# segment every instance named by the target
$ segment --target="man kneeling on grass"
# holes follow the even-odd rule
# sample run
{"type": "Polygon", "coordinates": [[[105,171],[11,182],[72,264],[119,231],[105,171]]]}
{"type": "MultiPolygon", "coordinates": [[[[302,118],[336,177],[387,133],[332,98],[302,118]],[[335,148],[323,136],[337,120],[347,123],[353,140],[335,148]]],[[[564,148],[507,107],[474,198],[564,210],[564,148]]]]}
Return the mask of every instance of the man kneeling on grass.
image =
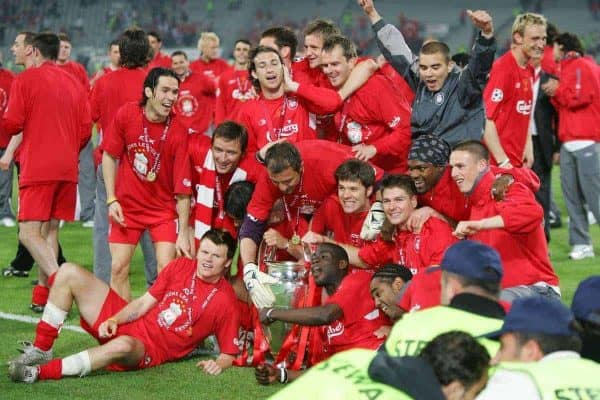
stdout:
{"type": "Polygon", "coordinates": [[[228,232],[210,229],[201,239],[196,261],[182,257],[173,261],[165,267],[152,287],[144,295],[128,304],[104,283],[87,270],[73,264],[63,264],[56,276],[43,316],[36,329],[36,337],[33,344],[26,343],[21,356],[9,362],[9,375],[13,381],[33,382],[44,379],[59,379],[65,376],[84,376],[94,370],[106,367],[110,370],[119,371],[148,368],[181,358],[189,353],[209,335],[216,335],[221,351],[217,359],[200,361],[197,365],[210,375],[217,375],[230,366],[239,350],[237,344],[239,322],[234,291],[224,277],[224,272],[230,265],[235,249],[235,242],[228,232]],[[78,306],[82,327],[99,341],[100,345],[62,359],[52,359],[52,346],[74,301],[78,306]]]}

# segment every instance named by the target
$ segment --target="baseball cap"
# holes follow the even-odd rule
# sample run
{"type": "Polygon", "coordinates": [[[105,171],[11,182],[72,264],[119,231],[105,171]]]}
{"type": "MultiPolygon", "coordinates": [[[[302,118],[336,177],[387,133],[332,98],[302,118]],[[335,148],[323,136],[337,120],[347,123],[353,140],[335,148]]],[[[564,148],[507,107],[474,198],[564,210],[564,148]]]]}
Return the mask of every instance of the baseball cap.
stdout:
{"type": "Polygon", "coordinates": [[[576,318],[580,320],[593,322],[600,324],[600,297],[600,276],[592,276],[582,281],[577,288],[572,301],[571,309],[576,318]]]}
{"type": "Polygon", "coordinates": [[[512,332],[536,334],[557,335],[568,336],[577,332],[571,327],[575,315],[563,304],[557,300],[536,296],[518,298],[513,302],[500,330],[485,335],[485,337],[492,338],[497,338],[506,333],[512,332]]]}
{"type": "Polygon", "coordinates": [[[489,282],[500,282],[502,278],[503,274],[502,264],[498,253],[495,249],[480,242],[469,240],[462,240],[449,247],[446,251],[441,262],[441,269],[450,272],[469,278],[489,282]]]}

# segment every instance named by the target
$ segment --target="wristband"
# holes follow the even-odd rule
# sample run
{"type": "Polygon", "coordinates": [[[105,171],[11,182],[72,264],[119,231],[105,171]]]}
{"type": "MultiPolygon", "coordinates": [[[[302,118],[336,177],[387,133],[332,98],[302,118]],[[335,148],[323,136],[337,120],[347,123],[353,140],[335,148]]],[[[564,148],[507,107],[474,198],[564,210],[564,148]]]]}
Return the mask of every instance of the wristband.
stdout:
{"type": "Polygon", "coordinates": [[[110,198],[106,201],[106,205],[109,206],[112,204],[112,203],[120,201],[115,197],[114,196],[110,198]]]}
{"type": "Polygon", "coordinates": [[[267,309],[266,316],[267,319],[270,323],[275,322],[275,321],[276,320],[272,319],[271,314],[273,312],[274,308],[273,307],[268,310],[267,309]]]}
{"type": "Polygon", "coordinates": [[[500,163],[498,163],[498,167],[500,167],[500,168],[504,167],[510,163],[510,159],[508,158],[506,159],[500,163]]]}
{"type": "Polygon", "coordinates": [[[287,371],[285,367],[280,367],[279,369],[280,373],[279,382],[283,384],[284,384],[288,382],[288,375],[287,371]]]}

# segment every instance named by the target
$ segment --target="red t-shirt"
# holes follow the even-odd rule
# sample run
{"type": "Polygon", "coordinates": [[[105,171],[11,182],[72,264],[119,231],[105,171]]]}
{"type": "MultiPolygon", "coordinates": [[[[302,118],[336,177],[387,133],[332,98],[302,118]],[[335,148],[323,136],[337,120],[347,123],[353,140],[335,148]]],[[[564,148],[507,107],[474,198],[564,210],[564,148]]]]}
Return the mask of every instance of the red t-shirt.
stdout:
{"type": "MultiPolygon", "coordinates": [[[[277,187],[270,180],[267,174],[262,174],[259,178],[253,195],[247,209],[248,215],[252,220],[266,221],[273,205],[277,199],[283,197],[289,209],[291,220],[301,219],[300,215],[312,215],[329,195],[336,193],[337,185],[334,174],[337,167],[345,161],[354,158],[351,150],[346,146],[323,140],[311,140],[299,142],[295,144],[299,151],[303,162],[303,171],[301,183],[297,185],[295,191],[291,194],[283,196],[277,187]]],[[[383,170],[373,166],[377,181],[383,177],[383,170]]]]}
{"type": "Polygon", "coordinates": [[[86,91],[88,91],[90,87],[89,78],[88,80],[87,72],[83,66],[79,63],[72,61],[68,61],[64,64],[56,64],[61,68],[74,76],[83,86],[86,91]]]}
{"type": "Polygon", "coordinates": [[[359,251],[359,257],[370,266],[376,267],[391,262],[406,266],[415,275],[427,267],[440,264],[445,250],[457,240],[452,234],[452,230],[446,222],[435,217],[430,217],[425,223],[419,233],[415,233],[408,231],[397,231],[394,236],[394,244],[384,241],[380,236],[376,242],[362,247],[359,251]]]}
{"type": "Polygon", "coordinates": [[[172,68],[172,60],[170,56],[169,55],[158,52],[150,62],[147,67],[148,72],[152,69],[158,67],[160,67],[170,69],[172,68]]]}
{"type": "Polygon", "coordinates": [[[307,58],[303,57],[291,63],[291,72],[293,80],[302,84],[307,84],[327,88],[333,88],[327,77],[323,72],[321,68],[311,68],[307,58]]]}
{"type": "Polygon", "coordinates": [[[529,126],[532,107],[532,80],[534,76],[533,68],[529,66],[523,68],[519,66],[513,54],[509,51],[494,62],[483,96],[487,118],[495,122],[500,142],[512,165],[516,167],[522,166],[524,152],[529,126]]]}
{"type": "Polygon", "coordinates": [[[343,317],[331,323],[323,328],[324,341],[328,346],[328,353],[333,354],[353,348],[377,349],[383,342],[385,338],[376,338],[375,333],[380,327],[391,324],[386,316],[377,309],[370,293],[370,282],[372,274],[365,271],[356,271],[355,273],[347,275],[342,281],[335,293],[326,300],[324,304],[336,304],[342,309],[343,317]]]}
{"type": "Polygon", "coordinates": [[[224,205],[225,193],[232,183],[240,181],[247,181],[256,183],[260,174],[264,172],[264,167],[257,162],[254,157],[247,155],[243,157],[234,172],[226,175],[217,174],[214,168],[214,159],[208,155],[211,148],[211,138],[204,135],[190,135],[188,142],[188,149],[191,166],[193,194],[194,202],[193,217],[196,234],[195,238],[200,239],[203,233],[209,228],[225,229],[235,237],[237,233],[232,219],[224,211],[224,205]],[[204,220],[202,216],[210,207],[211,221],[210,227],[204,226],[204,220]],[[207,174],[214,178],[214,182],[204,182],[207,174]]]}
{"type": "Polygon", "coordinates": [[[404,97],[395,91],[391,85],[391,81],[382,75],[374,75],[357,91],[345,101],[340,112],[335,115],[333,124],[328,125],[328,138],[350,146],[359,144],[374,145],[378,153],[371,159],[372,163],[387,171],[401,173],[406,171],[407,156],[411,141],[410,124],[411,107],[404,97]]]}
{"type": "Polygon", "coordinates": [[[219,79],[218,89],[216,95],[215,126],[226,120],[238,121],[241,107],[247,101],[255,98],[255,93],[247,70],[230,70],[222,74],[219,79]]]}
{"type": "Polygon", "coordinates": [[[196,60],[190,63],[190,69],[195,72],[202,73],[210,78],[215,79],[221,76],[225,72],[233,68],[223,59],[217,58],[207,62],[201,59],[196,60]]]}
{"type": "Polygon", "coordinates": [[[398,306],[406,312],[411,312],[418,311],[440,305],[441,301],[441,267],[428,267],[413,277],[405,292],[399,302],[398,306]]]}
{"type": "MultiPolygon", "coordinates": [[[[0,121],[8,104],[9,95],[12,83],[14,78],[14,74],[10,71],[6,69],[0,67],[0,121]]],[[[2,124],[0,124],[0,149],[4,149],[7,147],[10,140],[10,135],[5,135],[3,129],[2,124]]]]}
{"type": "Polygon", "coordinates": [[[191,173],[187,150],[188,135],[185,127],[176,118],[171,118],[165,141],[160,140],[165,131],[166,123],[152,123],[143,115],[142,108],[136,103],[128,103],[119,110],[113,124],[109,128],[109,133],[102,145],[103,149],[116,159],[120,159],[116,184],[116,195],[122,208],[127,226],[133,228],[145,228],[177,218],[175,194],[191,195],[191,173]],[[156,169],[156,180],[152,182],[147,179],[147,173],[152,170],[157,157],[160,153],[159,164],[156,169]],[[146,137],[144,125],[148,131],[146,137]]]}
{"type": "Polygon", "coordinates": [[[19,186],[24,187],[31,184],[59,181],[78,182],[79,149],[89,140],[91,134],[90,111],[86,93],[75,77],[61,69],[54,62],[45,62],[40,67],[26,69],[14,79],[8,103],[2,121],[5,134],[13,135],[23,131],[23,140],[20,146],[20,170],[19,186]]]}
{"type": "Polygon", "coordinates": [[[341,206],[340,201],[337,195],[330,195],[323,203],[314,214],[311,223],[311,231],[320,234],[329,236],[337,242],[351,245],[357,247],[362,247],[366,242],[360,237],[360,233],[364,220],[368,214],[368,210],[351,214],[346,214],[341,206]]]}
{"type": "Polygon", "coordinates": [[[141,318],[129,324],[119,326],[119,332],[141,339],[147,346],[151,346],[163,356],[163,362],[179,359],[187,355],[204,339],[213,333],[217,338],[221,353],[235,355],[239,352],[237,343],[239,324],[239,313],[235,294],[230,284],[223,277],[216,283],[207,283],[196,275],[197,261],[181,257],[171,262],[162,270],[154,284],[148,291],[159,302],[141,318]],[[194,295],[190,296],[192,288],[194,295]]]}
{"type": "Polygon", "coordinates": [[[215,91],[216,90],[214,81],[201,74],[192,72],[180,82],[179,91],[179,95],[174,107],[174,113],[178,115],[182,124],[191,130],[189,133],[198,133],[203,134],[209,128],[210,122],[210,113],[207,111],[210,103],[214,101],[215,91]]]}

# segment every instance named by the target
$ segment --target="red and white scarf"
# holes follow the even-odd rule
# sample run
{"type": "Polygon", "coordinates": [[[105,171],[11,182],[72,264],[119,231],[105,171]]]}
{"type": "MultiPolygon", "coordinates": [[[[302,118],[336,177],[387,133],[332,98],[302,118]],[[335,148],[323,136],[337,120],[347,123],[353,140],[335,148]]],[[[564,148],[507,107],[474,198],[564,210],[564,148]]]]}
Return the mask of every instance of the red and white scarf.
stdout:
{"type": "MultiPolygon", "coordinates": [[[[215,202],[215,196],[217,173],[216,173],[214,160],[211,149],[209,149],[204,160],[203,169],[196,187],[196,196],[194,209],[195,217],[194,225],[195,238],[199,240],[212,226],[212,222],[213,208],[218,206],[215,202]]],[[[248,173],[238,165],[229,182],[223,186],[223,203],[226,190],[232,183],[246,180],[248,173]]]]}

